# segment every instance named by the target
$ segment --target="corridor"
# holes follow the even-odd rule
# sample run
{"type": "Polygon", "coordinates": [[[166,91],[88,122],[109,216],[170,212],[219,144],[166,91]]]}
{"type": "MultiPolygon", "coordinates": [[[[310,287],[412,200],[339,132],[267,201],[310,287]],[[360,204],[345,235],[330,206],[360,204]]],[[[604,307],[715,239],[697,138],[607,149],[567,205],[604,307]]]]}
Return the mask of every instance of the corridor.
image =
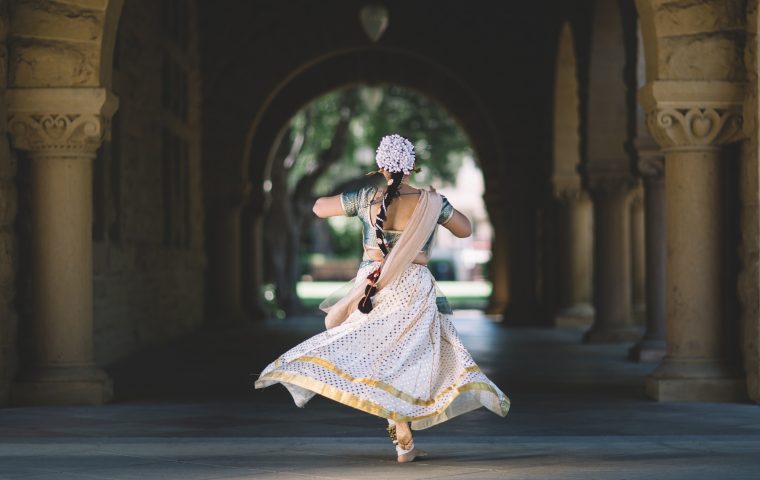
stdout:
{"type": "Polygon", "coordinates": [[[203,331],[132,355],[108,369],[116,384],[115,402],[99,406],[14,407],[0,410],[0,478],[32,480],[115,479],[312,479],[383,479],[403,472],[403,478],[526,479],[755,479],[760,465],[760,411],[751,403],[658,403],[645,398],[644,378],[655,366],[625,361],[628,344],[583,344],[581,328],[506,328],[477,313],[460,312],[454,322],[466,346],[485,373],[511,397],[511,412],[503,419],[482,408],[415,434],[415,442],[430,453],[426,459],[408,464],[396,464],[393,447],[385,433],[385,421],[316,395],[303,409],[296,408],[287,390],[280,385],[253,391],[252,378],[280,353],[324,328],[320,317],[292,318],[223,331],[203,331]]]}

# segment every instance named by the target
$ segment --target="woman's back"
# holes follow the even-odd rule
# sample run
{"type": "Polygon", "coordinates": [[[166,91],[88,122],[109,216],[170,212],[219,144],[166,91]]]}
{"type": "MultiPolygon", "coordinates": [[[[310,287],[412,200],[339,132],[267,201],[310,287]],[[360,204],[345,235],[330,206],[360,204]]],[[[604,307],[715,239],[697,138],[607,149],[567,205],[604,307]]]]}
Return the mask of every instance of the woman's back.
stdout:
{"type": "MultiPolygon", "coordinates": [[[[399,190],[400,195],[393,200],[386,213],[386,219],[384,223],[384,229],[394,231],[403,231],[414,211],[417,205],[419,198],[419,189],[409,187],[399,190]]],[[[375,224],[378,212],[380,211],[381,203],[385,190],[377,190],[371,202],[370,213],[371,224],[375,224]]]]}

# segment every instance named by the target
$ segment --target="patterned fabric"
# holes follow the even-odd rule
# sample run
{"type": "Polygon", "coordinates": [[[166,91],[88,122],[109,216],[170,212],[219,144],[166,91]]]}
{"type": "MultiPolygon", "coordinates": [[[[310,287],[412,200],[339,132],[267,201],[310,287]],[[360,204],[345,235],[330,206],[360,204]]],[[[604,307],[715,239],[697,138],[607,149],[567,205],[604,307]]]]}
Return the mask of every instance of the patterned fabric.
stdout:
{"type": "MultiPolygon", "coordinates": [[[[452,322],[436,308],[433,276],[427,267],[411,263],[400,276],[378,292],[374,299],[375,307],[368,315],[356,310],[340,325],[315,335],[285,352],[263,370],[255,384],[255,388],[264,388],[278,382],[282,383],[291,394],[297,406],[303,407],[316,393],[368,413],[398,422],[409,421],[413,430],[422,430],[479,407],[485,407],[500,416],[505,417],[510,407],[510,400],[480,369],[462,343],[452,322]]],[[[374,262],[358,270],[357,282],[364,282],[366,276],[378,263],[374,262]]]]}
{"type": "MultiPolygon", "coordinates": [[[[370,186],[342,193],[340,198],[346,217],[358,216],[362,223],[363,239],[363,243],[366,247],[377,248],[377,239],[374,228],[371,224],[370,211],[370,203],[378,187],[370,186]]],[[[443,194],[443,203],[440,215],[438,219],[438,224],[444,224],[450,220],[454,212],[454,207],[443,194]]],[[[386,242],[392,247],[397,242],[403,231],[384,229],[386,242]]],[[[424,253],[429,254],[435,233],[433,232],[423,248],[424,253]]]]}

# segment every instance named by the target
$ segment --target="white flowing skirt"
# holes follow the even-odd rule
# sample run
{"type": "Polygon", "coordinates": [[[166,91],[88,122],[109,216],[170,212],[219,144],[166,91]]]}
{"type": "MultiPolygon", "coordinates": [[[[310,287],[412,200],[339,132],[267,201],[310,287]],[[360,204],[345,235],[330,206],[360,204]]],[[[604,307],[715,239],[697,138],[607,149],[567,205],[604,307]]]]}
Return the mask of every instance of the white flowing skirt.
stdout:
{"type": "MultiPolygon", "coordinates": [[[[421,430],[483,406],[500,416],[506,416],[511,401],[480,369],[462,343],[451,320],[437,309],[434,277],[426,266],[411,263],[399,277],[379,291],[373,299],[373,309],[368,315],[356,310],[340,325],[313,336],[287,351],[266,367],[255,382],[255,388],[264,388],[278,382],[288,389],[298,407],[303,407],[317,393],[333,400],[391,421],[411,422],[411,429],[421,430]]],[[[373,262],[359,269],[356,282],[365,282],[367,274],[378,264],[373,262]]]]}

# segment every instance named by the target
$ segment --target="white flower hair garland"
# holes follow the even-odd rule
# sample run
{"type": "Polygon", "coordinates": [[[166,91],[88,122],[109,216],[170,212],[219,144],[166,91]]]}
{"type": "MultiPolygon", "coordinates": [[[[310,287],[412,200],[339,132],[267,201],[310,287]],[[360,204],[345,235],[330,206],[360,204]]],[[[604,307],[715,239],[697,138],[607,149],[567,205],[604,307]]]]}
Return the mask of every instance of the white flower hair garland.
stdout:
{"type": "Polygon", "coordinates": [[[415,158],[414,145],[407,139],[397,134],[392,134],[383,137],[376,151],[376,161],[378,166],[390,172],[403,172],[408,175],[413,169],[415,158]]]}

